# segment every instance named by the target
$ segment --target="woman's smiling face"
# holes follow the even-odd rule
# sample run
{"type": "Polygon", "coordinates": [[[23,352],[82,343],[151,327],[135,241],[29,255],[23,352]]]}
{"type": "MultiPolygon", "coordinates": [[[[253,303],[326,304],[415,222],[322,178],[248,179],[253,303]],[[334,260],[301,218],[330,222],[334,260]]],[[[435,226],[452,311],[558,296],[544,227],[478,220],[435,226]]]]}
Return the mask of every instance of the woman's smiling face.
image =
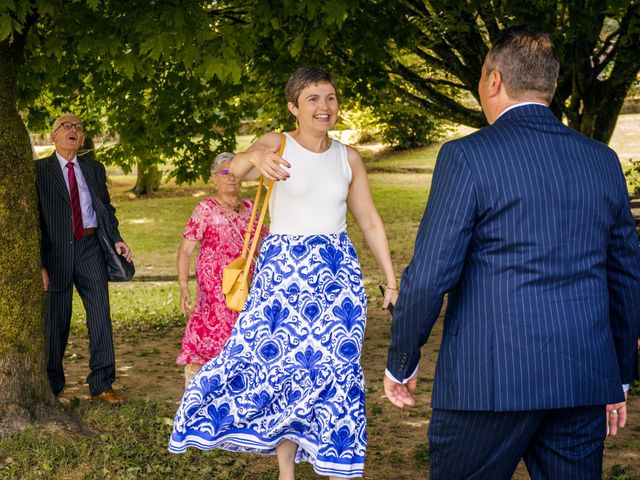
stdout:
{"type": "Polygon", "coordinates": [[[338,117],[339,107],[336,93],[334,88],[329,82],[318,82],[310,85],[304,88],[300,93],[297,100],[297,106],[291,102],[288,103],[288,107],[291,113],[296,117],[301,128],[308,128],[324,132],[331,130],[336,124],[338,117]]]}

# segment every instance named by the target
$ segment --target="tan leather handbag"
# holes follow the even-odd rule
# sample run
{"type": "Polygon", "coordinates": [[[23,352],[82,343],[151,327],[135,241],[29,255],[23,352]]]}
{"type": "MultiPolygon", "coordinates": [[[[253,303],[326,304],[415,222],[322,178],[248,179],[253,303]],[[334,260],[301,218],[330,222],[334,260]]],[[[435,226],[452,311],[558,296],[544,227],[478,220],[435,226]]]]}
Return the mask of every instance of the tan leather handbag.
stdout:
{"type": "MultiPolygon", "coordinates": [[[[249,224],[244,241],[242,255],[231,262],[223,269],[222,288],[226,303],[228,308],[235,311],[242,312],[247,299],[251,282],[250,273],[251,264],[255,253],[266,214],[274,182],[268,180],[267,187],[261,211],[255,230],[253,228],[255,219],[263,188],[264,180],[261,176],[259,182],[253,206],[249,224]],[[251,241],[251,249],[248,248],[251,241]]],[[[283,134],[280,148],[279,156],[282,156],[285,146],[286,138],[283,134]]]]}

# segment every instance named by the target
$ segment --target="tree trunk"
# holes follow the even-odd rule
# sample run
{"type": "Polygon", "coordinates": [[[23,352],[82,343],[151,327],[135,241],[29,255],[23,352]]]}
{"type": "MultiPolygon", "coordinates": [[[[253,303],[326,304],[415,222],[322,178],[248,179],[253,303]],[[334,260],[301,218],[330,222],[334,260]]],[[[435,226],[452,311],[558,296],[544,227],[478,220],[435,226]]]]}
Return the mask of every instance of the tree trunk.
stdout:
{"type": "MultiPolygon", "coordinates": [[[[611,87],[605,92],[585,95],[582,100],[571,109],[572,111],[568,116],[568,125],[583,134],[608,145],[614,131],[625,97],[630,85],[624,85],[615,88],[611,87]]],[[[602,92],[603,88],[599,88],[597,92],[602,92]]]]}
{"type": "Polygon", "coordinates": [[[137,169],[137,179],[133,191],[138,195],[145,195],[157,191],[159,188],[162,176],[162,172],[158,169],[157,165],[145,165],[145,161],[139,161],[137,169]]]}
{"type": "Polygon", "coordinates": [[[96,161],[95,149],[95,145],[93,139],[89,136],[85,136],[83,144],[80,151],[81,151],[80,155],[86,158],[89,158],[96,161]]]}
{"type": "Polygon", "coordinates": [[[53,411],[54,400],[47,381],[45,369],[44,296],[41,274],[37,195],[35,187],[35,171],[28,132],[16,109],[16,74],[22,62],[26,32],[21,35],[14,33],[13,41],[5,40],[0,43],[0,153],[0,246],[0,263],[1,267],[0,288],[0,434],[21,428],[35,418],[53,411]]]}

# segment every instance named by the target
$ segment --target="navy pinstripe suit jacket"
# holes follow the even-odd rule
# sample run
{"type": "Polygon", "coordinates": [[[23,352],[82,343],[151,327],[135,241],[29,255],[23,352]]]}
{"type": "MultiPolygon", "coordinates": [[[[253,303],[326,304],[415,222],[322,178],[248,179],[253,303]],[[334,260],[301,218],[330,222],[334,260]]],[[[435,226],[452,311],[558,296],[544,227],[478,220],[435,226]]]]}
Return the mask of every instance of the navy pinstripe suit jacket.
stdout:
{"type": "MultiPolygon", "coordinates": [[[[58,291],[66,289],[72,281],[74,252],[73,243],[74,239],[69,192],[67,188],[59,162],[54,152],[51,156],[35,161],[36,169],[36,185],[39,198],[41,237],[41,258],[42,264],[49,274],[49,290],[58,291]]],[[[106,174],[104,166],[97,161],[82,157],[78,157],[78,162],[88,186],[92,199],[93,207],[98,218],[107,218],[111,224],[112,231],[117,241],[123,241],[117,228],[118,222],[115,213],[115,209],[110,202],[110,198],[106,184],[106,174]]]]}
{"type": "Polygon", "coordinates": [[[546,409],[611,403],[623,400],[622,384],[632,381],[640,323],[640,249],[630,210],[624,177],[617,156],[611,149],[564,126],[547,107],[526,104],[504,113],[494,124],[475,133],[444,144],[438,156],[427,207],[418,231],[413,258],[402,277],[400,295],[394,313],[387,368],[399,380],[409,377],[420,360],[420,348],[426,341],[439,314],[445,293],[448,298],[431,406],[442,409],[508,411],[546,409]]]}

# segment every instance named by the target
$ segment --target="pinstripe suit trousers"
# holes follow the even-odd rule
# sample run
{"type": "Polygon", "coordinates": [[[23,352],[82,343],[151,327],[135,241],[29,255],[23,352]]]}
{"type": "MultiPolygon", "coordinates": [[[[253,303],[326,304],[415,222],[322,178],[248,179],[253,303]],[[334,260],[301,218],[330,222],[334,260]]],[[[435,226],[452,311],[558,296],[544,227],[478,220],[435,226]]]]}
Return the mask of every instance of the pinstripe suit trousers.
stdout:
{"type": "Polygon", "coordinates": [[[90,372],[87,378],[91,395],[96,395],[110,388],[115,379],[115,356],[113,344],[109,302],[107,273],[103,254],[96,234],[82,238],[74,243],[73,282],[64,290],[47,292],[45,323],[47,342],[47,370],[49,382],[54,394],[59,394],[65,386],[65,377],[62,363],[69,335],[72,304],[73,286],[75,286],[83,302],[86,314],[86,323],[89,336],[90,372]]]}
{"type": "Polygon", "coordinates": [[[588,406],[571,408],[517,412],[494,412],[456,411],[433,409],[429,429],[430,465],[431,480],[509,480],[522,457],[533,480],[596,480],[601,478],[604,441],[606,434],[605,406],[588,406]]]}

